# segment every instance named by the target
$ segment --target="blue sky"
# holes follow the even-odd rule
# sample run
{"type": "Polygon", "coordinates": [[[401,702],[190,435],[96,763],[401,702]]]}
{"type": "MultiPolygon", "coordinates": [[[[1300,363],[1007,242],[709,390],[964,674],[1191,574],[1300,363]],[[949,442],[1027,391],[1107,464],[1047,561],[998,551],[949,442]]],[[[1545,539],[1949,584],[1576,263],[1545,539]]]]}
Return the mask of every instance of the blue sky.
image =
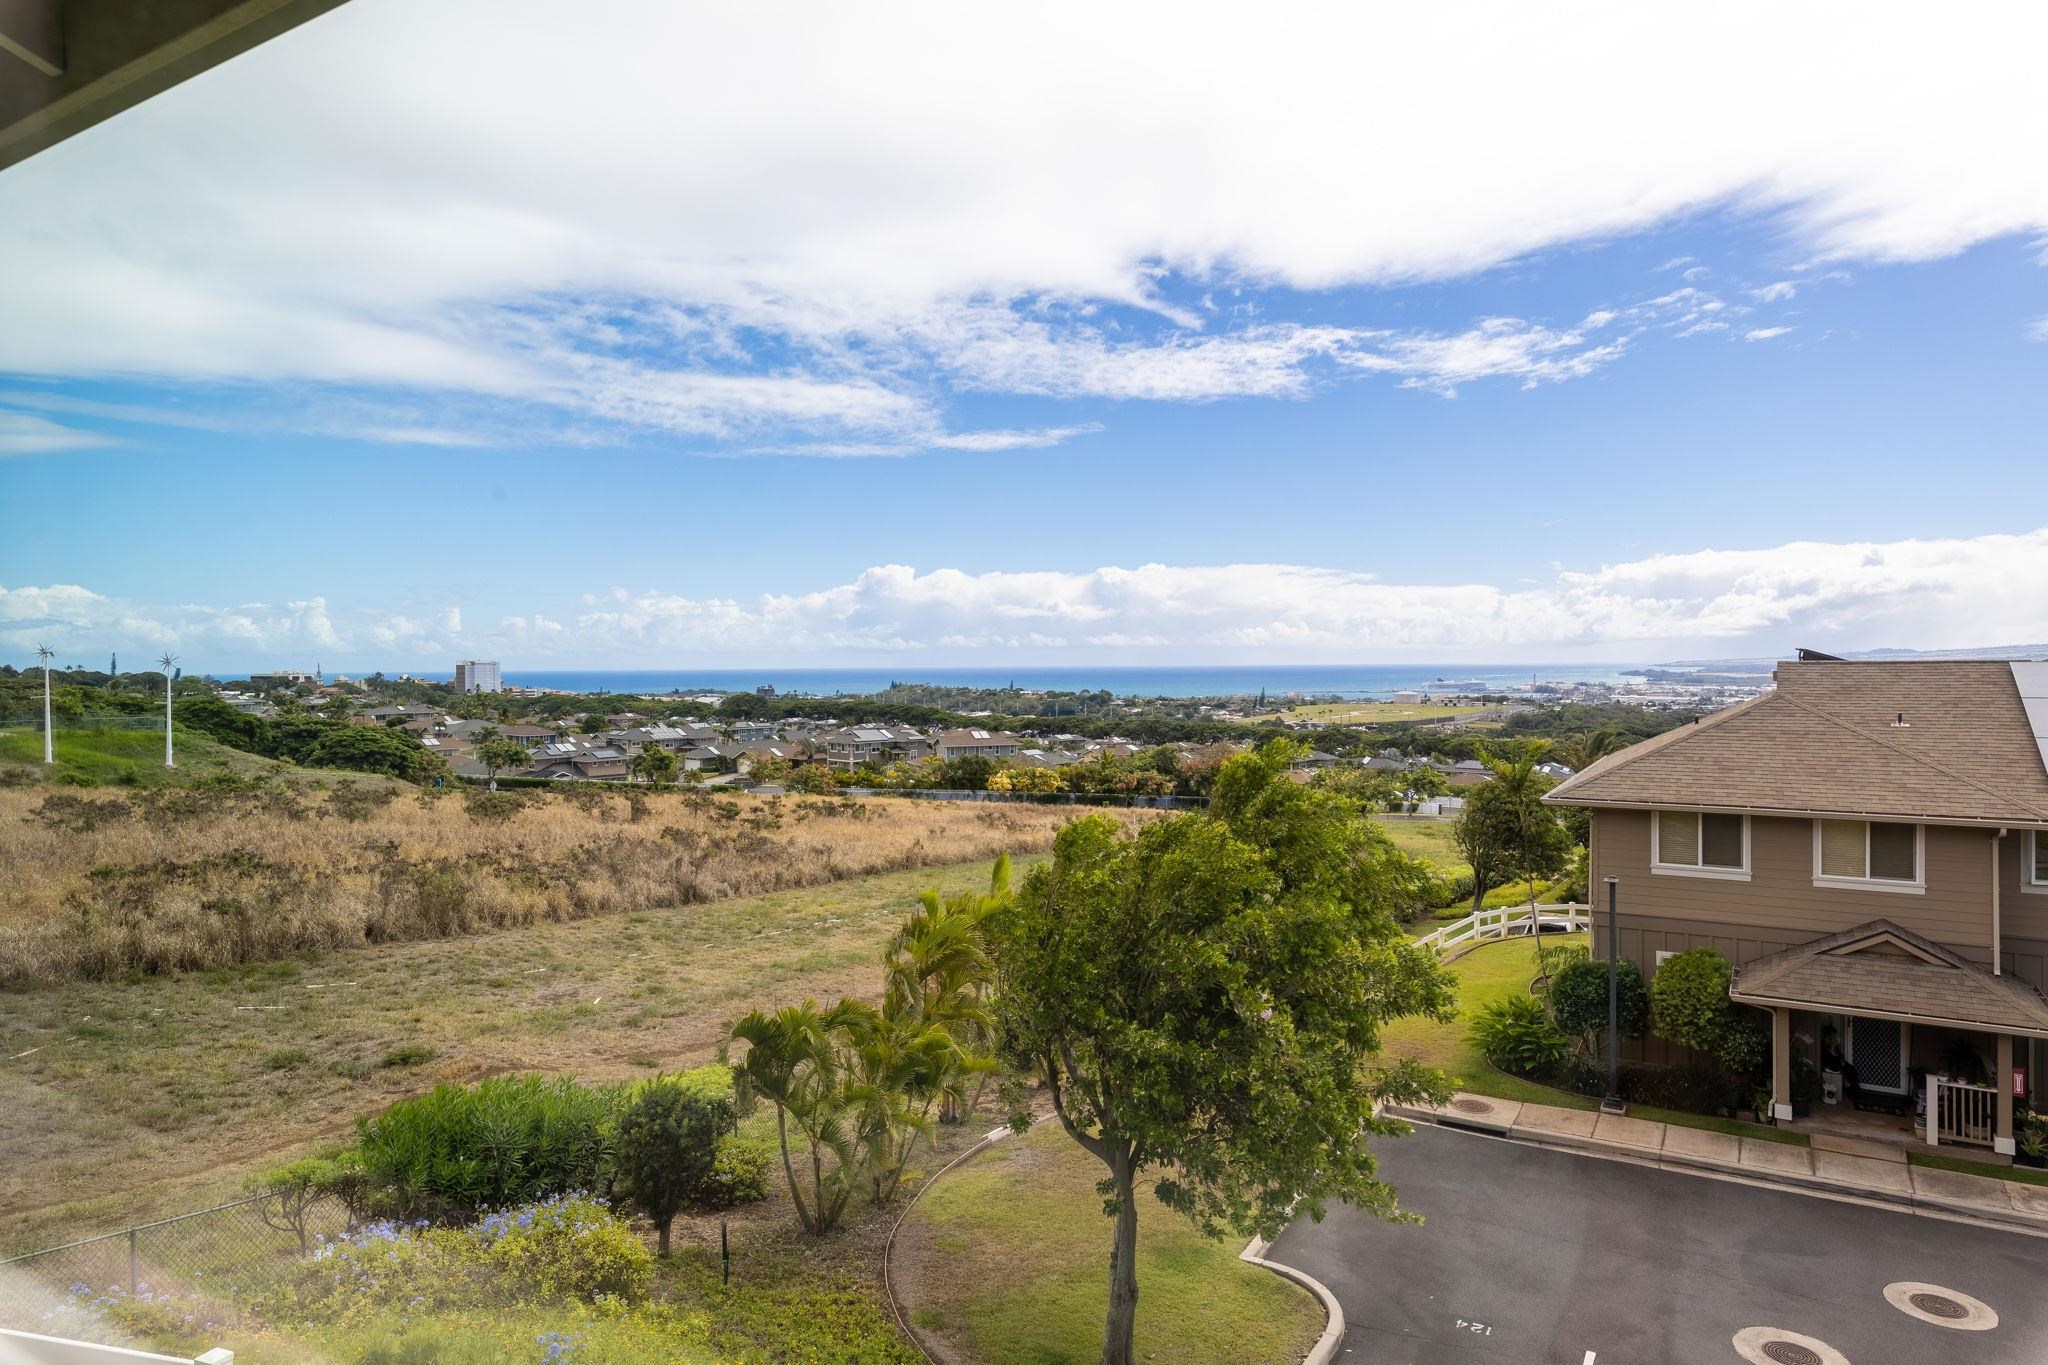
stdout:
{"type": "Polygon", "coordinates": [[[0,337],[0,659],[49,638],[67,658],[177,648],[196,668],[438,666],[462,654],[559,665],[1651,659],[1826,646],[1946,646],[2048,640],[2048,521],[2038,497],[2048,421],[2048,180],[2034,154],[2044,121],[1975,33],[1946,34],[1968,61],[1882,33],[1832,35],[1861,59],[1817,76],[1788,55],[1747,53],[1807,85],[1769,108],[1701,106],[1716,46],[1745,53],[1742,26],[1692,35],[1696,67],[1616,64],[1664,37],[1622,9],[1581,19],[1605,45],[1545,28],[1554,61],[1532,74],[1509,10],[1480,35],[1421,15],[1303,52],[1297,14],[1224,57],[1201,29],[1167,35],[1118,13],[1084,53],[1045,33],[996,45],[966,19],[817,11],[797,52],[742,16],[619,5],[597,13],[667,40],[537,111],[519,81],[549,53],[548,10],[495,32],[457,75],[438,56],[475,35],[464,5],[354,4],[0,178],[0,337]],[[1397,41],[1417,68],[1363,87],[1343,54],[1397,41]]]}

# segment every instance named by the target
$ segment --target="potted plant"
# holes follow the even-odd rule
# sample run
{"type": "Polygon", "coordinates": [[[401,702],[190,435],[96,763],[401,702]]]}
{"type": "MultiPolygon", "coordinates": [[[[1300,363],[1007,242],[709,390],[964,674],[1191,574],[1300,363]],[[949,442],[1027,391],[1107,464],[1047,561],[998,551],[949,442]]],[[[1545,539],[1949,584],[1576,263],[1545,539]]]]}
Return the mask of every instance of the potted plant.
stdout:
{"type": "Polygon", "coordinates": [[[1752,1091],[1750,1101],[1755,1121],[1759,1124],[1770,1124],[1773,1120],[1773,1097],[1769,1086],[1759,1086],[1752,1091]]]}
{"type": "Polygon", "coordinates": [[[2016,1143],[2015,1164],[2037,1168],[2048,1167],[2048,1119],[2038,1115],[2027,1115],[2018,1132],[2016,1143]]]}

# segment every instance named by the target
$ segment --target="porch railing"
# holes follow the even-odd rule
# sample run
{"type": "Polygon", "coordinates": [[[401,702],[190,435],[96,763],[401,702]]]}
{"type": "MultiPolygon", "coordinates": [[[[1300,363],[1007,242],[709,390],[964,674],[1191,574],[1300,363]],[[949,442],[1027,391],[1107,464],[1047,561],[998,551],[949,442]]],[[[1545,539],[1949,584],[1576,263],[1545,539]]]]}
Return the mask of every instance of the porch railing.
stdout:
{"type": "Polygon", "coordinates": [[[1992,1087],[1976,1085],[1931,1075],[1928,1079],[1927,1140],[1931,1146],[1946,1142],[1993,1146],[1998,1092],[1992,1087]]]}
{"type": "MultiPolygon", "coordinates": [[[[1419,938],[1416,944],[1442,951],[1467,944],[1529,933],[1531,929],[1531,908],[1526,903],[1475,912],[1419,938]]],[[[1539,904],[1535,914],[1540,927],[1557,926],[1557,930],[1584,931],[1589,927],[1589,906],[1581,904],[1539,904]]]]}

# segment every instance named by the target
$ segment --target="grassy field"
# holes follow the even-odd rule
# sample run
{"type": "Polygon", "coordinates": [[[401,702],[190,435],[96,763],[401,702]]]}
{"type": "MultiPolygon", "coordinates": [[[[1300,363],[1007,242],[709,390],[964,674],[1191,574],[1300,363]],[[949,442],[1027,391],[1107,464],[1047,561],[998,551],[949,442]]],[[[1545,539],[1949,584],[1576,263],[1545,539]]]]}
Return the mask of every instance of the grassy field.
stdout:
{"type": "Polygon", "coordinates": [[[1268,720],[1360,726],[1440,720],[1477,714],[1490,708],[1474,704],[1419,704],[1360,701],[1305,705],[1250,718],[1254,722],[1268,720]]]}
{"type": "Polygon", "coordinates": [[[225,773],[244,778],[262,777],[286,782],[332,779],[335,774],[311,771],[223,746],[205,736],[179,731],[175,740],[176,769],[164,768],[162,731],[59,729],[54,735],[55,765],[44,766],[42,733],[18,729],[0,730],[0,783],[24,783],[51,780],[97,786],[154,787],[190,784],[209,775],[225,773]]]}
{"type": "MultiPolygon", "coordinates": [[[[588,786],[485,798],[482,793],[435,792],[329,773],[329,788],[253,784],[235,789],[78,790],[51,784],[0,787],[0,867],[37,869],[0,899],[0,979],[123,979],[133,973],[204,969],[398,941],[446,937],[644,910],[659,910],[1048,848],[1067,811],[1043,806],[711,795],[588,786]]],[[[1112,812],[1133,823],[1144,813],[1112,812]]]]}
{"type": "Polygon", "coordinates": [[[1445,871],[1465,872],[1470,870],[1452,836],[1453,821],[1449,819],[1388,814],[1374,817],[1374,821],[1402,851],[1426,859],[1445,871]]]}
{"type": "Polygon", "coordinates": [[[349,1130],[355,1117],[439,1082],[528,1069],[605,1080],[709,1059],[728,1021],[754,1006],[878,993],[878,951],[924,886],[960,893],[986,884],[987,862],[885,875],[803,889],[436,941],[390,944],[157,978],[44,985],[0,993],[0,1252],[44,1245],[233,1197],[244,1175],[349,1130]]]}
{"type": "MultiPolygon", "coordinates": [[[[1055,1124],[1042,1124],[989,1148],[936,1183],[912,1211],[898,1237],[898,1293],[940,1359],[996,1365],[1078,1365],[1098,1359],[1107,1300],[1106,1267],[1112,1229],[1094,1187],[1104,1170],[1055,1124]]],[[[1306,1292],[1265,1270],[1235,1260],[1242,1241],[1213,1242],[1139,1189],[1139,1294],[1136,1337],[1138,1359],[1191,1365],[1298,1361],[1322,1329],[1323,1311],[1306,1292]]]]}

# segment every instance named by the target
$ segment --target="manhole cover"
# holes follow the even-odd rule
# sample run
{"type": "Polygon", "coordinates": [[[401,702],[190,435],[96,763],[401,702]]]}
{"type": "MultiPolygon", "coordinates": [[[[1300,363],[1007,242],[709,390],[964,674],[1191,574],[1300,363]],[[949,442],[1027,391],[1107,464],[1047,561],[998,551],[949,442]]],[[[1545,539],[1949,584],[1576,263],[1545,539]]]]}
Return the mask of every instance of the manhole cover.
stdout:
{"type": "Polygon", "coordinates": [[[1492,1112],[1492,1106],[1483,1101],[1466,1097],[1462,1097],[1452,1101],[1452,1108],[1465,1113],[1478,1115],[1492,1112]]]}
{"type": "Polygon", "coordinates": [[[1962,1291],[1924,1282],[1896,1282],[1885,1287],[1883,1292],[1887,1301],[1900,1311],[1923,1322],[1950,1329],[1969,1331],[1991,1330],[1999,1324],[1998,1314],[1989,1305],[1962,1291]]]}
{"type": "Polygon", "coordinates": [[[1850,1365],[1842,1353],[1823,1341],[1796,1331],[1768,1326],[1744,1328],[1730,1340],[1737,1355],[1752,1365],[1850,1365]]]}
{"type": "Polygon", "coordinates": [[[1823,1365],[1823,1357],[1812,1349],[1794,1342],[1782,1340],[1770,1340],[1761,1345],[1762,1354],[1777,1365],[1823,1365]]]}

